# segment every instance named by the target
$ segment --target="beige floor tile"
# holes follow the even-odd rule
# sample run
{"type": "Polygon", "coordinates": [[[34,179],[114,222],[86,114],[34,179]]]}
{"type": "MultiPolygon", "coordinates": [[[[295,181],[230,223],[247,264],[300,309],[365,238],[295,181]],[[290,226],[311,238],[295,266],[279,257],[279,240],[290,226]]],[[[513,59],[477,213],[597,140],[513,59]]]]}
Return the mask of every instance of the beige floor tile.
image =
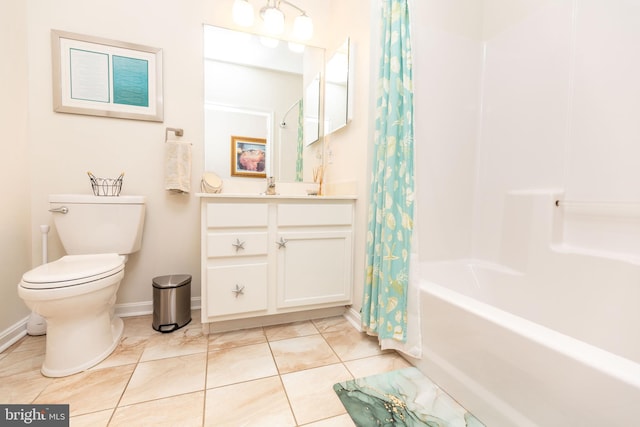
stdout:
{"type": "Polygon", "coordinates": [[[213,351],[208,354],[208,362],[206,388],[212,388],[277,375],[278,371],[275,364],[268,343],[258,344],[213,351]]]}
{"type": "Polygon", "coordinates": [[[396,352],[343,362],[355,378],[360,378],[400,369],[411,367],[412,365],[398,354],[396,352]]]}
{"type": "Polygon", "coordinates": [[[269,426],[287,427],[296,425],[279,377],[275,376],[213,389],[206,390],[205,426],[228,427],[242,426],[247,427],[264,427],[269,426]]]}
{"type": "Polygon", "coordinates": [[[204,391],[186,394],[117,408],[108,427],[155,426],[169,426],[192,427],[199,427],[203,425],[204,391]]]}
{"type": "Polygon", "coordinates": [[[267,341],[267,340],[262,327],[257,328],[253,328],[227,332],[210,334],[209,337],[209,350],[215,350],[254,344],[263,343],[267,341]]]}
{"type": "Polygon", "coordinates": [[[333,389],[335,383],[352,379],[351,375],[343,365],[340,363],[282,375],[282,380],[294,414],[299,425],[321,420],[347,413],[333,389]]]}
{"type": "Polygon", "coordinates": [[[154,334],[158,333],[152,327],[152,315],[146,315],[142,316],[129,317],[123,318],[124,326],[123,337],[148,337],[154,334]]]}
{"type": "Polygon", "coordinates": [[[109,421],[114,411],[113,409],[112,409],[71,417],[70,421],[70,425],[74,427],[106,427],[109,425],[109,421]]]}
{"type": "Polygon", "coordinates": [[[329,318],[314,319],[313,322],[316,327],[321,333],[330,332],[338,332],[348,330],[355,330],[354,326],[343,316],[334,316],[329,318]]]}
{"type": "Polygon", "coordinates": [[[191,310],[191,320],[185,327],[184,325],[184,329],[198,329],[202,330],[201,313],[201,309],[191,310]]]}
{"type": "Polygon", "coordinates": [[[206,366],[206,353],[183,356],[138,363],[120,403],[121,406],[188,393],[204,390],[206,366]]]}
{"type": "Polygon", "coordinates": [[[296,322],[287,324],[264,327],[264,331],[269,341],[281,340],[291,338],[317,334],[319,333],[312,321],[304,321],[302,322],[296,322]]]}
{"type": "Polygon", "coordinates": [[[85,372],[62,378],[57,378],[51,382],[33,403],[38,404],[70,404],[70,416],[90,413],[116,407],[121,396],[133,371],[135,364],[85,372]]]}
{"type": "Polygon", "coordinates": [[[385,352],[380,349],[377,337],[373,337],[358,331],[352,328],[338,332],[329,332],[323,333],[323,336],[339,357],[343,361],[351,360],[383,354],[385,352]]]}
{"type": "Polygon", "coordinates": [[[270,342],[270,345],[280,374],[327,365],[339,362],[338,358],[330,347],[321,335],[312,335],[310,336],[293,338],[289,339],[270,342]]]}
{"type": "Polygon", "coordinates": [[[45,357],[43,352],[38,352],[37,354],[29,352],[19,352],[13,351],[7,355],[7,356],[0,360],[0,379],[10,376],[35,371],[39,372],[45,357]]]}
{"type": "Polygon", "coordinates": [[[123,337],[114,351],[109,357],[92,368],[92,370],[137,363],[139,361],[148,339],[145,337],[123,337]]]}
{"type": "Polygon", "coordinates": [[[0,402],[4,404],[27,404],[32,403],[43,390],[54,380],[43,376],[38,369],[6,377],[0,379],[0,402]]]}
{"type": "Polygon", "coordinates": [[[12,346],[9,350],[13,352],[29,352],[29,356],[36,354],[44,354],[46,345],[46,335],[35,336],[31,336],[27,335],[19,341],[12,346]]]}
{"type": "Polygon", "coordinates": [[[170,333],[156,333],[149,338],[145,346],[140,361],[142,362],[146,361],[205,352],[207,351],[208,341],[208,337],[202,334],[201,329],[180,329],[170,333]]]}
{"type": "Polygon", "coordinates": [[[344,414],[339,416],[330,418],[328,419],[310,423],[303,426],[305,427],[355,427],[356,425],[348,414],[344,414]]]}

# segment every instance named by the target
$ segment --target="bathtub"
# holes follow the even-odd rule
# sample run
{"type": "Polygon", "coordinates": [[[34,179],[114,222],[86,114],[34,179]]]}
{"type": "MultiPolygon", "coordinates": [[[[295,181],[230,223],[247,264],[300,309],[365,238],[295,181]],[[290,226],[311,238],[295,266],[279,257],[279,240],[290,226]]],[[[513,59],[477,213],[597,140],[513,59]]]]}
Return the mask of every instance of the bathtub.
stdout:
{"type": "Polygon", "coordinates": [[[517,271],[501,265],[474,260],[430,262],[420,264],[420,317],[423,355],[421,359],[408,359],[417,367],[489,427],[512,426],[630,426],[640,424],[640,266],[633,263],[578,252],[559,246],[545,252],[539,271],[517,271]]]}

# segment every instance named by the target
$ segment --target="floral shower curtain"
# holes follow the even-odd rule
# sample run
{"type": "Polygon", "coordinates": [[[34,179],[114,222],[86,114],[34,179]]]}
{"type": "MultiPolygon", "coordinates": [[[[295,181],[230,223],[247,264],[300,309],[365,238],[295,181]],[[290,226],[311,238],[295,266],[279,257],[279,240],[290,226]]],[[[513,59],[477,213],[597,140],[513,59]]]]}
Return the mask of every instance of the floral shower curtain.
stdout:
{"type": "Polygon", "coordinates": [[[414,189],[413,93],[408,0],[382,0],[381,60],[379,68],[375,142],[368,223],[366,279],[362,310],[362,326],[368,333],[378,335],[379,339],[391,339],[403,342],[407,341],[407,298],[409,278],[409,264],[411,252],[411,239],[413,227],[414,189]]]}

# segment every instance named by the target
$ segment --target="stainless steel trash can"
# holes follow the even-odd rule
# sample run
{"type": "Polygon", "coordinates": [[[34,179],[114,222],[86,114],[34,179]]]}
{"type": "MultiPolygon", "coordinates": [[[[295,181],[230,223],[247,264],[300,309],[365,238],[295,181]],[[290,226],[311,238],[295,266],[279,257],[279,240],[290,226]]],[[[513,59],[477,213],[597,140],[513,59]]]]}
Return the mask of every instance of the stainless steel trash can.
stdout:
{"type": "Polygon", "coordinates": [[[153,278],[153,317],[152,326],[154,330],[165,333],[174,331],[188,324],[191,320],[191,310],[190,306],[191,292],[191,275],[185,274],[161,276],[153,278]]]}

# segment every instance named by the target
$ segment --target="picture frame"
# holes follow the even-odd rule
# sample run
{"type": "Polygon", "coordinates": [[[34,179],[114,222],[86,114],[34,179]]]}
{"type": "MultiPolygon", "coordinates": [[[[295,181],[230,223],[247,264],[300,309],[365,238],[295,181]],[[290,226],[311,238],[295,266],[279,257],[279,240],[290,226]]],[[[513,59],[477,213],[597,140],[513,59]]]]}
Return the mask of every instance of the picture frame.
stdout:
{"type": "Polygon", "coordinates": [[[263,138],[258,138],[239,136],[231,136],[231,176],[243,177],[266,178],[266,172],[267,140],[263,138]]]}
{"type": "Polygon", "coordinates": [[[147,46],[51,29],[53,86],[53,108],[55,112],[161,122],[163,118],[162,49],[147,46]]]}

